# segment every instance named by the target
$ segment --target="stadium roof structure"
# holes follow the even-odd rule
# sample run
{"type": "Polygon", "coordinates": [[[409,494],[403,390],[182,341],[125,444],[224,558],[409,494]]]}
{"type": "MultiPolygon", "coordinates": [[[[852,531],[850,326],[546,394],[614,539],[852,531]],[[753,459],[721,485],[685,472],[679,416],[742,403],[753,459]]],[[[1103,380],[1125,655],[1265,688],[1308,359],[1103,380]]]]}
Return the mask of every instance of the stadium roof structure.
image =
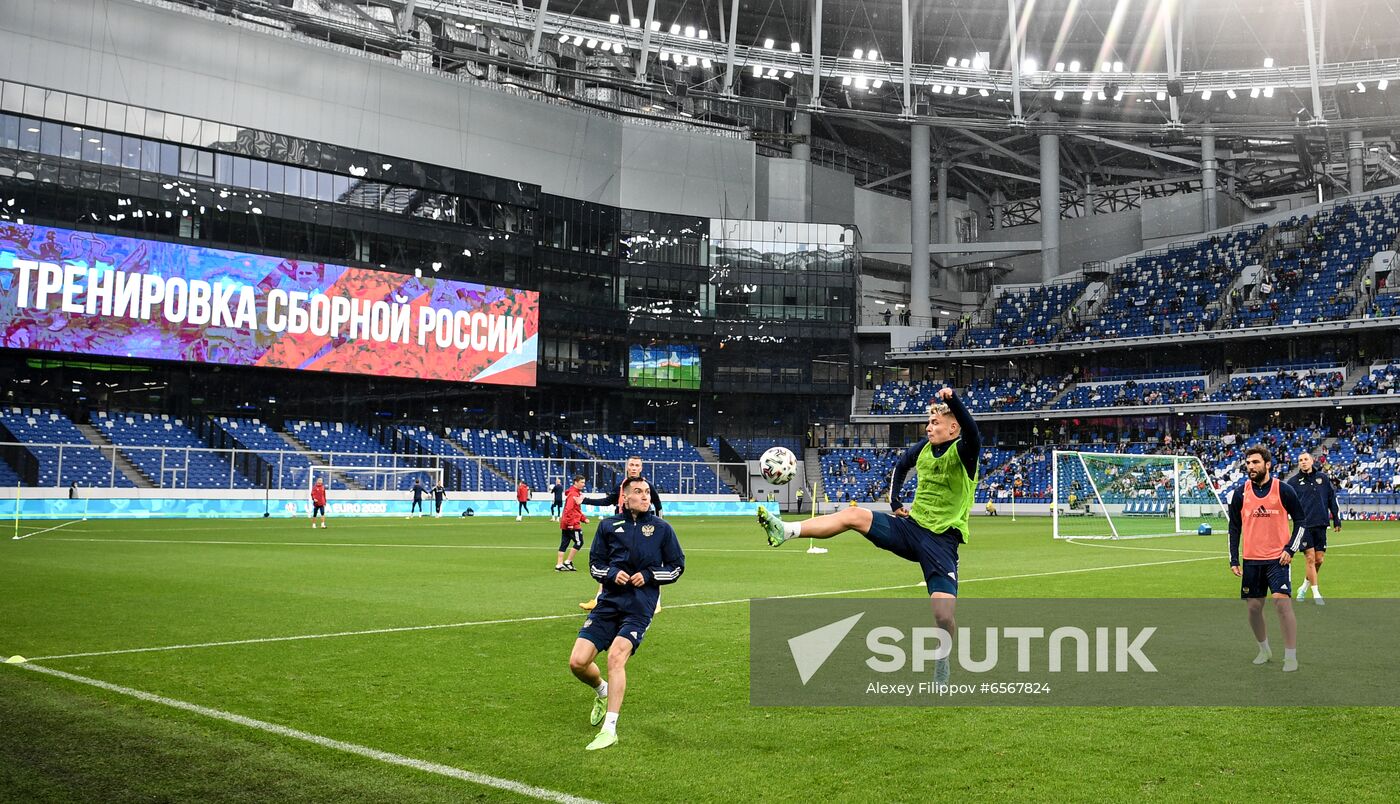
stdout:
{"type": "Polygon", "coordinates": [[[813,160],[856,172],[858,185],[900,194],[907,191],[910,124],[930,125],[936,157],[949,167],[955,193],[1032,200],[1027,206],[1007,205],[1011,223],[1036,220],[1038,133],[1059,132],[1067,204],[1105,211],[1134,206],[1134,197],[1182,191],[1200,176],[1200,136],[1216,137],[1226,186],[1243,200],[1304,190],[1322,182],[1345,187],[1347,133],[1363,132],[1369,187],[1400,179],[1400,0],[962,0],[934,3],[909,0],[585,0],[567,5],[484,0],[178,0],[182,3],[387,55],[416,56],[433,67],[608,111],[659,120],[749,129],[764,154],[783,155],[794,142],[810,143],[813,160]],[[792,130],[797,114],[811,114],[812,135],[792,130]]]}

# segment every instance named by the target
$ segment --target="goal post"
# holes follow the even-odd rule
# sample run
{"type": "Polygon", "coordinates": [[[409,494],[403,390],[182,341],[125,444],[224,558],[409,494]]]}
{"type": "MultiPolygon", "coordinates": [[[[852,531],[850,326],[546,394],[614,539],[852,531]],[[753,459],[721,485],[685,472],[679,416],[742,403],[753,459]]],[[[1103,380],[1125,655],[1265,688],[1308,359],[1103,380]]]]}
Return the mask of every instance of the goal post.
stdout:
{"type": "Polygon", "coordinates": [[[1203,463],[1195,456],[1087,452],[1054,450],[1051,474],[1052,529],[1054,538],[1111,539],[1146,538],[1196,532],[1201,524],[1210,524],[1213,530],[1224,527],[1227,513],[1203,463]]]}

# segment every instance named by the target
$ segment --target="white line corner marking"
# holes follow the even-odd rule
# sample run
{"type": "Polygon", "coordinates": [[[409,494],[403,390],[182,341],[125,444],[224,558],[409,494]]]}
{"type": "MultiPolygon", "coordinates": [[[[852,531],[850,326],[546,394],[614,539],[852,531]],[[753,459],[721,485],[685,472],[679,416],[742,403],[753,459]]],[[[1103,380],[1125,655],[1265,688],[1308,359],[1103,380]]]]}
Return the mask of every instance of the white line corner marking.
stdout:
{"type": "Polygon", "coordinates": [[[598,804],[592,800],[512,780],[409,757],[313,734],[277,724],[162,696],[29,663],[16,666],[28,670],[61,678],[114,693],[212,718],[288,738],[303,741],[334,750],[505,791],[536,799],[571,804],[598,804]]]}
{"type": "Polygon", "coordinates": [[[863,616],[865,611],[852,616],[788,639],[788,645],[800,677],[801,683],[805,686],[811,678],[821,667],[863,616]]]}

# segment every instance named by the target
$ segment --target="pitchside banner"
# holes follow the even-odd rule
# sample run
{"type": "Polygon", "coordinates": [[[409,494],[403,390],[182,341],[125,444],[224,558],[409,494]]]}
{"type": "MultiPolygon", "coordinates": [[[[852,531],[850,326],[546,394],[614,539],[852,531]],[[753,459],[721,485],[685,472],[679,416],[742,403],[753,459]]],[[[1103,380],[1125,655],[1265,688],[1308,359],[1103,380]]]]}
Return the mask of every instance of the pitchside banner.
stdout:
{"type": "Polygon", "coordinates": [[[538,338],[538,293],[529,291],[63,229],[0,223],[0,329],[6,347],[71,353],[500,384],[535,385],[538,338]]]}
{"type": "Polygon", "coordinates": [[[754,600],[750,607],[750,701],[759,706],[1400,706],[1400,600],[1328,598],[1325,606],[1295,601],[1298,670],[1283,673],[1284,642],[1273,600],[1266,603],[1264,615],[1273,657],[1256,665],[1259,648],[1249,626],[1244,601],[1219,600],[959,599],[953,629],[939,628],[928,600],[754,600]],[[938,663],[948,662],[946,683],[938,679],[938,663]]]}

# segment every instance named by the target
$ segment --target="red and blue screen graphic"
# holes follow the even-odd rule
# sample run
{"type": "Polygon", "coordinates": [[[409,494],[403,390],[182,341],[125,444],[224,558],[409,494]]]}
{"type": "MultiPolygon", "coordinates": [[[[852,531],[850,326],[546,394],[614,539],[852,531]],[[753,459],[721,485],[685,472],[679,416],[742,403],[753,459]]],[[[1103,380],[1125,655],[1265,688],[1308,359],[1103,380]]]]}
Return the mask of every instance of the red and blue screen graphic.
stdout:
{"type": "Polygon", "coordinates": [[[4,347],[68,353],[454,381],[533,386],[536,379],[539,313],[537,292],[429,277],[42,226],[0,223],[0,331],[4,347]]]}

